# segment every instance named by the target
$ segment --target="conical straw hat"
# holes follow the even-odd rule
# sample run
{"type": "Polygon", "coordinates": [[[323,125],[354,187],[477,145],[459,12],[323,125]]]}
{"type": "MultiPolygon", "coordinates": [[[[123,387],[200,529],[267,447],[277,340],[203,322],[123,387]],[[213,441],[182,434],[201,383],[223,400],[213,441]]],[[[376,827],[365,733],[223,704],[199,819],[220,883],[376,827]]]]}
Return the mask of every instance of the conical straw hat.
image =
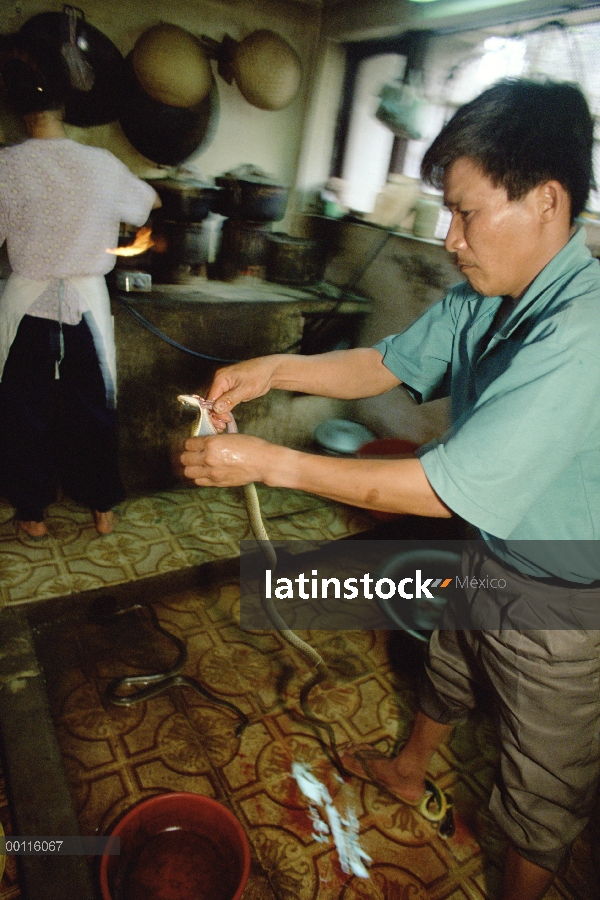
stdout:
{"type": "Polygon", "coordinates": [[[132,53],[132,63],[136,77],[144,91],[156,101],[175,107],[194,107],[207,96],[212,86],[212,73],[208,59],[200,43],[192,34],[177,26],[169,23],[162,23],[146,30],[138,39],[132,53]]]}

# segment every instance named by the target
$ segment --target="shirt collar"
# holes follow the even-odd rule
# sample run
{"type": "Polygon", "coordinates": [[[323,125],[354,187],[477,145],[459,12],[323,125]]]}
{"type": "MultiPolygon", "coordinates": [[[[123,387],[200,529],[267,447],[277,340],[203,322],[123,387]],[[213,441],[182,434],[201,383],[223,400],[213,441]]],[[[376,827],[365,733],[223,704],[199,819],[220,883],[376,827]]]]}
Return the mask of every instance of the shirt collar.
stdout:
{"type": "Polygon", "coordinates": [[[581,226],[571,237],[565,245],[547,264],[533,281],[500,330],[499,337],[507,337],[523,320],[534,313],[554,295],[552,291],[549,295],[547,291],[566,277],[570,278],[587,264],[591,258],[591,253],[586,244],[587,236],[585,229],[581,226]]]}
{"type": "Polygon", "coordinates": [[[587,235],[584,228],[580,226],[565,245],[548,263],[531,284],[520,302],[530,300],[532,296],[536,297],[559,278],[565,275],[569,275],[583,267],[591,257],[590,249],[586,246],[587,235]]]}

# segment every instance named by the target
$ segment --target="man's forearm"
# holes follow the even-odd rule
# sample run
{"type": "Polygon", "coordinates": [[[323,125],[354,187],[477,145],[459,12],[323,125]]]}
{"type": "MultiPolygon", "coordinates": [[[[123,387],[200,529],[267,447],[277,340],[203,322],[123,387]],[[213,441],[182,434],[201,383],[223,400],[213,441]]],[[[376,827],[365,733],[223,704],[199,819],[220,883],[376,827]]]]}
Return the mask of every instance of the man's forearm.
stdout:
{"type": "Polygon", "coordinates": [[[354,399],[378,395],[402,383],[384,366],[381,354],[373,348],[357,348],[354,349],[307,356],[299,355],[281,355],[271,383],[271,387],[280,389],[343,399],[354,399]]]}
{"type": "Polygon", "coordinates": [[[312,455],[273,445],[269,462],[269,475],[265,482],[271,486],[285,487],[304,491],[359,507],[383,511],[434,517],[451,517],[452,513],[433,490],[418,459],[386,460],[366,460],[344,459],[312,455]]]}

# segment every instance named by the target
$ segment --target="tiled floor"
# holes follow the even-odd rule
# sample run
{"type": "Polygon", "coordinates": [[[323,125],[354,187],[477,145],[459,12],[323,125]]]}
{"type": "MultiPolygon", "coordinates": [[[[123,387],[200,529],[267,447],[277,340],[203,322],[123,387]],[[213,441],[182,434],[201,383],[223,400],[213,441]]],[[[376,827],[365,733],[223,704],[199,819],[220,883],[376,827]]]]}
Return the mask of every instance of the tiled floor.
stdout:
{"type": "MultiPolygon", "coordinates": [[[[50,537],[36,542],[15,533],[9,506],[0,506],[0,571],[3,604],[20,604],[73,594],[75,601],[59,619],[41,613],[32,619],[57,735],[83,834],[106,833],[135,802],[163,791],[185,790],[217,798],[236,814],[249,837],[254,862],[244,900],[485,900],[497,897],[503,840],[485,810],[496,756],[492,724],[483,712],[458,729],[434,757],[431,774],[454,798],[458,823],[456,836],[446,841],[411,808],[393,802],[371,785],[354,780],[340,781],[327,753],[327,735],[303,719],[299,711],[299,690],[309,674],[305,661],[276,634],[239,630],[238,540],[250,534],[240,491],[181,489],[124,502],[117,531],[102,539],[96,534],[86,511],[62,501],[49,510],[50,537]],[[145,609],[133,609],[117,618],[102,618],[103,598],[112,592],[124,603],[140,578],[162,625],[185,642],[189,655],[185,671],[215,695],[241,709],[251,722],[240,737],[236,737],[236,714],[186,688],[173,688],[155,699],[130,707],[114,707],[105,697],[107,683],[116,676],[165,669],[173,663],[173,648],[151,626],[145,609]],[[357,813],[360,845],[372,858],[367,879],[343,872],[332,840],[316,841],[308,805],[291,776],[292,761],[303,762],[327,786],[337,810],[357,813]],[[94,601],[79,602],[79,592],[95,588],[94,601]],[[175,575],[170,587],[153,575],[175,575]]],[[[309,694],[312,712],[333,726],[338,747],[359,739],[388,752],[403,742],[414,713],[414,692],[424,645],[396,632],[314,632],[305,635],[324,656],[331,677],[309,694]]],[[[348,536],[362,531],[371,521],[364,513],[301,494],[266,490],[259,492],[271,536],[306,540],[348,536]]],[[[548,900],[599,900],[598,879],[592,862],[599,835],[588,827],[575,846],[569,867],[548,894],[548,900]]],[[[20,893],[10,864],[0,886],[0,900],[14,900],[20,893]]]]}
{"type": "MultiPolygon", "coordinates": [[[[240,539],[252,537],[241,489],[182,488],[127,500],[120,506],[120,520],[112,536],[100,537],[95,531],[89,511],[67,500],[56,502],[47,511],[48,537],[38,540],[31,539],[22,530],[17,533],[13,519],[14,509],[0,499],[0,605],[31,602],[134,581],[219,559],[237,557],[240,539]]],[[[301,537],[306,540],[337,539],[365,530],[372,521],[365,512],[298,492],[271,489],[259,486],[258,490],[264,519],[272,538],[292,539],[301,537]]]]}
{"type": "MultiPolygon", "coordinates": [[[[502,837],[485,811],[496,755],[492,725],[484,713],[458,729],[435,756],[430,774],[454,797],[458,826],[455,837],[445,841],[413,809],[391,801],[371,785],[338,779],[327,752],[327,736],[302,719],[298,704],[299,690],[309,674],[305,661],[275,633],[243,633],[238,627],[239,591],[235,564],[199,569],[199,585],[150,597],[162,625],[187,643],[190,658],[185,670],[217,696],[239,707],[251,721],[239,739],[235,714],[186,688],[175,688],[152,700],[128,708],[114,707],[105,698],[106,685],[112,677],[169,667],[173,659],[172,647],[151,628],[145,611],[137,609],[115,619],[98,620],[102,602],[78,617],[36,626],[40,658],[45,670],[54,722],[83,833],[105,833],[136,801],[164,791],[183,790],[204,794],[223,802],[237,815],[249,838],[253,857],[252,872],[243,900],[477,900],[496,897],[503,849],[502,837]],[[331,840],[315,841],[308,805],[291,776],[292,761],[303,762],[327,786],[338,811],[354,810],[359,820],[359,843],[372,859],[367,879],[344,873],[331,840]]],[[[360,739],[389,752],[403,741],[414,712],[414,691],[424,646],[397,632],[310,632],[304,635],[324,655],[331,678],[309,694],[312,713],[333,725],[338,746],[360,739]]],[[[593,838],[589,828],[577,843],[569,869],[548,894],[548,900],[592,900],[598,896],[590,849],[593,838]]]]}

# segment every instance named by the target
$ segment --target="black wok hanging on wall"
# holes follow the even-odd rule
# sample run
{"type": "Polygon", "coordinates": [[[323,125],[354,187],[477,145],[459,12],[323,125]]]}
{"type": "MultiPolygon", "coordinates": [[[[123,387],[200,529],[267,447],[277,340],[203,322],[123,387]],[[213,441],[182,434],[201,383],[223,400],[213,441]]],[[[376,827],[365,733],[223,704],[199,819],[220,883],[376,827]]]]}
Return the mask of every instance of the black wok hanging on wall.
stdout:
{"type": "Polygon", "coordinates": [[[163,23],[144,32],[125,61],[122,84],[120,88],[119,121],[126,136],[135,149],[147,158],[160,165],[178,165],[206,148],[214,136],[219,112],[218,94],[210,64],[198,40],[188,32],[174,25],[163,23]]]}
{"type": "Polygon", "coordinates": [[[193,107],[176,107],[161,103],[148,96],[139,85],[128,57],[125,64],[122,94],[120,104],[119,122],[128,140],[136,150],[148,159],[160,165],[176,166],[207,147],[214,135],[218,118],[219,103],[216,85],[212,84],[209,94],[198,104],[193,107]]]}
{"type": "Polygon", "coordinates": [[[65,106],[65,121],[69,124],[82,127],[106,124],[116,119],[118,114],[118,99],[122,81],[124,62],[123,56],[109,38],[85,20],[84,12],[77,7],[63,6],[63,12],[45,12],[34,16],[23,25],[19,33],[24,41],[32,40],[54,52],[61,52],[71,76],[65,106]]]}

